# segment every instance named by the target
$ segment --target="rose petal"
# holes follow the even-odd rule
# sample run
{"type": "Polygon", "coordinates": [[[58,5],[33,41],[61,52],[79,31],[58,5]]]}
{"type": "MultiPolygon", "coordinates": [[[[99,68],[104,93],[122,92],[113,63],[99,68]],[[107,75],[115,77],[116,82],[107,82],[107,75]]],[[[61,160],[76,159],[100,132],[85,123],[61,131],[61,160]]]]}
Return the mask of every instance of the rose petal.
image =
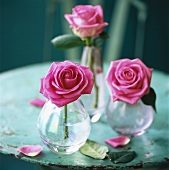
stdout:
{"type": "Polygon", "coordinates": [[[40,145],[27,145],[23,146],[17,149],[16,151],[19,152],[23,153],[25,155],[32,157],[37,156],[43,149],[44,148],[40,145]]]}
{"type": "Polygon", "coordinates": [[[29,102],[32,106],[33,105],[39,107],[43,107],[46,102],[46,100],[37,98],[33,99],[29,102]]]}
{"type": "Polygon", "coordinates": [[[115,148],[119,146],[123,146],[127,145],[130,141],[130,138],[126,136],[119,136],[117,137],[105,140],[105,144],[106,143],[115,148]]]}

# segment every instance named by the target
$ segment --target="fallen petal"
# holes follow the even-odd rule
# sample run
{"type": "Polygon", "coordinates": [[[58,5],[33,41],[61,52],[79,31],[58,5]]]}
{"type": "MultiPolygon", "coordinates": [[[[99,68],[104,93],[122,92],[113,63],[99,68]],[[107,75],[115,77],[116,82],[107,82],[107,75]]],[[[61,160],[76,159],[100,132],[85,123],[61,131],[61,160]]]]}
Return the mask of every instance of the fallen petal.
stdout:
{"type": "Polygon", "coordinates": [[[32,106],[33,105],[39,107],[43,107],[46,102],[46,100],[37,98],[34,99],[29,102],[32,106]]]}
{"type": "Polygon", "coordinates": [[[119,146],[123,146],[127,145],[130,141],[130,138],[126,136],[119,136],[117,137],[105,140],[105,144],[106,143],[115,148],[119,146]]]}
{"type": "Polygon", "coordinates": [[[32,157],[37,156],[43,149],[44,148],[40,145],[27,145],[23,146],[17,149],[16,151],[19,152],[23,153],[25,155],[32,157]]]}
{"type": "Polygon", "coordinates": [[[144,157],[148,158],[150,155],[150,153],[148,153],[144,155],[146,156],[144,157]]]}
{"type": "Polygon", "coordinates": [[[153,153],[146,153],[145,156],[147,158],[154,156],[153,155],[153,153]]]}

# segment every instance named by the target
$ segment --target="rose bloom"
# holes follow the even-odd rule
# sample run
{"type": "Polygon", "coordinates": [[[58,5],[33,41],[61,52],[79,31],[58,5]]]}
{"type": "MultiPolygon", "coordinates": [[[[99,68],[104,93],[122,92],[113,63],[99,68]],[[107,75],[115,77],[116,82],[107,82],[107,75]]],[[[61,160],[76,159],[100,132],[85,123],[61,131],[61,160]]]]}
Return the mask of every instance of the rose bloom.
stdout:
{"type": "Polygon", "coordinates": [[[76,100],[83,94],[90,94],[93,86],[93,74],[90,70],[89,67],[83,66],[77,63],[74,63],[70,61],[65,61],[63,62],[54,62],[52,63],[46,76],[42,78],[41,79],[40,93],[41,93],[47,98],[54,104],[59,107],[63,106],[76,100]]]}
{"type": "Polygon", "coordinates": [[[122,59],[120,60],[112,61],[108,70],[106,77],[106,81],[108,86],[109,92],[113,101],[121,101],[126,102],[130,104],[134,104],[141,98],[145,95],[149,93],[150,88],[150,84],[152,75],[152,70],[154,69],[149,68],[139,59],[132,59],[134,60],[126,59],[122,59]]]}
{"type": "Polygon", "coordinates": [[[72,29],[75,34],[76,35],[82,38],[89,37],[94,37],[102,33],[104,27],[108,25],[108,23],[104,22],[103,19],[103,11],[101,6],[99,5],[95,6],[89,5],[79,5],[72,9],[72,14],[66,14],[64,15],[66,19],[69,23],[72,29]]]}

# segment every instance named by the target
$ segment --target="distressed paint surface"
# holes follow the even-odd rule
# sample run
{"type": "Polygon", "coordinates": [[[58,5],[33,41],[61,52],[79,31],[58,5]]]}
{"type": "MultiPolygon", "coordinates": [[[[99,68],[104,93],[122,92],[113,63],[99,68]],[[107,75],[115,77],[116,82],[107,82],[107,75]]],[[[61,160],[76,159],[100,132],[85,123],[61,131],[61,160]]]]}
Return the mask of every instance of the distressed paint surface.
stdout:
{"type": "MultiPolygon", "coordinates": [[[[82,155],[79,151],[71,155],[58,155],[52,152],[47,148],[43,144],[39,136],[36,125],[37,118],[41,109],[30,105],[28,102],[34,98],[44,98],[39,92],[39,86],[40,82],[39,79],[45,75],[48,69],[50,64],[46,63],[47,64],[41,64],[33,65],[5,72],[0,75],[0,93],[1,97],[0,104],[0,152],[29,162],[54,167],[59,167],[71,169],[92,169],[118,169],[122,168],[126,169],[135,168],[164,166],[169,166],[169,105],[168,107],[169,99],[169,75],[163,73],[158,71],[153,71],[152,86],[156,90],[157,98],[157,114],[155,114],[154,122],[149,129],[144,135],[138,137],[132,138],[131,142],[127,146],[114,149],[104,143],[105,139],[116,137],[118,134],[112,130],[106,121],[105,115],[102,116],[99,122],[92,124],[92,130],[89,139],[100,143],[109,147],[110,151],[133,150],[137,152],[137,157],[131,162],[124,164],[114,164],[107,159],[103,160],[96,160],[86,156],[82,155]],[[24,145],[36,145],[38,144],[44,146],[44,148],[41,154],[32,158],[16,152],[17,148],[24,145]]],[[[106,91],[107,95],[108,97],[108,91],[106,91]]]]}

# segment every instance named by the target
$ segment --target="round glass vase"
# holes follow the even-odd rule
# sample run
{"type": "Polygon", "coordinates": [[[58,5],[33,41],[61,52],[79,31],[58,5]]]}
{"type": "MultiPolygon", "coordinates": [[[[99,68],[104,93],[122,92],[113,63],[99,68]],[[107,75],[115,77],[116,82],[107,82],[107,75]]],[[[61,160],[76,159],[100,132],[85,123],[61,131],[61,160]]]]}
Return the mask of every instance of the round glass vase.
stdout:
{"type": "Polygon", "coordinates": [[[77,100],[65,106],[59,108],[49,100],[44,106],[42,109],[38,118],[37,124],[39,133],[42,140],[45,145],[51,150],[56,153],[61,154],[70,154],[75,152],[78,151],[81,146],[83,146],[88,137],[90,133],[91,126],[90,125],[90,119],[88,114],[84,108],[83,105],[80,100],[77,100]]]}
{"type": "Polygon", "coordinates": [[[117,132],[123,135],[136,136],[143,135],[141,134],[145,133],[152,123],[153,121],[154,116],[154,112],[155,112],[152,106],[148,105],[146,105],[140,100],[135,104],[130,104],[123,102],[118,101],[112,102],[110,96],[106,106],[106,112],[107,120],[110,126],[117,132]]]}
{"type": "Polygon", "coordinates": [[[91,118],[91,121],[94,122],[98,121],[98,120],[103,112],[104,110],[104,88],[104,78],[102,60],[102,47],[98,48],[91,46],[85,46],[83,50],[81,61],[81,65],[88,66],[89,66],[91,70],[94,74],[94,85],[91,94],[86,94],[81,96],[81,100],[83,101],[84,106],[87,110],[91,118]]]}

